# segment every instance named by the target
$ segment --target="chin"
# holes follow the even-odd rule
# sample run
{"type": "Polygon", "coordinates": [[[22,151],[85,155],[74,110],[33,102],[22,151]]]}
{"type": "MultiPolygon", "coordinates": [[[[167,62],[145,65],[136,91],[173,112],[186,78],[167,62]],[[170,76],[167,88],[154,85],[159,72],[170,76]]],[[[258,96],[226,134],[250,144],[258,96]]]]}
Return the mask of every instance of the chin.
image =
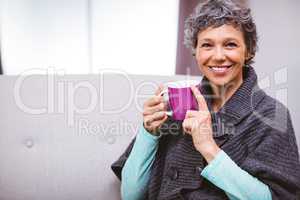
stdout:
{"type": "Polygon", "coordinates": [[[207,79],[211,82],[210,83],[216,86],[225,86],[229,84],[231,82],[228,80],[221,80],[209,79],[209,78],[207,79]]]}
{"type": "Polygon", "coordinates": [[[231,68],[231,70],[226,73],[228,74],[218,75],[214,74],[209,70],[202,71],[204,72],[203,75],[207,77],[207,78],[210,82],[212,84],[215,86],[227,86],[225,87],[237,85],[241,82],[240,79],[242,80],[242,70],[235,70],[238,68],[231,68]]]}

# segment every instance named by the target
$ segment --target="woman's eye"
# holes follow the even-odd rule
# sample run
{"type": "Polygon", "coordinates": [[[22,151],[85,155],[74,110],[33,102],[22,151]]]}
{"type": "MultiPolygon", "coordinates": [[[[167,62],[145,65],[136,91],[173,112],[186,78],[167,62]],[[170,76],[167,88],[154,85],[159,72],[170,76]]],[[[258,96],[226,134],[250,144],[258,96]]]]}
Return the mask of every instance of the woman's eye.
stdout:
{"type": "Polygon", "coordinates": [[[230,42],[226,44],[226,46],[232,48],[237,47],[237,44],[233,42],[230,42]]]}
{"type": "Polygon", "coordinates": [[[201,47],[206,48],[212,47],[213,46],[209,43],[203,43],[202,45],[201,43],[201,47]]]}

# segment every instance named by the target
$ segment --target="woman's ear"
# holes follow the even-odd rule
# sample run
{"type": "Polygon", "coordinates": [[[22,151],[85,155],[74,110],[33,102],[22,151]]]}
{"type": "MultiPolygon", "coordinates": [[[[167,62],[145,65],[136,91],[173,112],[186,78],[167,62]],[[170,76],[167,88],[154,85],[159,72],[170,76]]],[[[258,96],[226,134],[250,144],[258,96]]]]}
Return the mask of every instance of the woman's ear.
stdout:
{"type": "Polygon", "coordinates": [[[194,47],[192,50],[192,56],[195,57],[196,55],[196,49],[194,47]]]}
{"type": "Polygon", "coordinates": [[[247,61],[252,59],[254,56],[247,51],[245,57],[246,62],[247,61]]]}

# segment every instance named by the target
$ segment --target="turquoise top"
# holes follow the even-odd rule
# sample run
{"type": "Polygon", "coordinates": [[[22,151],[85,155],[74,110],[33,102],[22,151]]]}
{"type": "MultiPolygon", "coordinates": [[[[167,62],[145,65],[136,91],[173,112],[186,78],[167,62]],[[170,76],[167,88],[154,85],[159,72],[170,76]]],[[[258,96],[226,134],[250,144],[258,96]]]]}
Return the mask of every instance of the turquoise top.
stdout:
{"type": "MultiPolygon", "coordinates": [[[[231,200],[272,200],[271,193],[268,186],[239,167],[224,151],[220,151],[216,156],[212,162],[211,162],[202,170],[201,175],[216,186],[223,190],[229,198],[231,200]]],[[[158,146],[159,137],[150,134],[142,127],[136,137],[135,143],[122,171],[121,195],[123,200],[138,200],[144,197],[150,177],[150,170],[153,163],[158,146]]]]}

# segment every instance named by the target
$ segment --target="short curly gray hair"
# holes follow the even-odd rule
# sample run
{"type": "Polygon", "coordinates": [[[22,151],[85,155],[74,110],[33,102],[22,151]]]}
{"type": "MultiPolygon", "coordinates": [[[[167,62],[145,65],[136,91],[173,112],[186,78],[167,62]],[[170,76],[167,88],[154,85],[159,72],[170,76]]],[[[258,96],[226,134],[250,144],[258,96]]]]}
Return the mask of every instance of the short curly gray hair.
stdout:
{"type": "Polygon", "coordinates": [[[243,32],[245,42],[250,58],[244,62],[245,64],[249,64],[253,63],[253,58],[258,48],[257,45],[258,36],[257,38],[256,26],[252,18],[250,9],[246,7],[242,4],[236,1],[230,0],[206,0],[198,4],[193,13],[186,19],[185,24],[185,31],[184,44],[194,52],[197,45],[197,39],[198,33],[204,30],[209,27],[219,27],[225,24],[233,25],[234,26],[243,32]]]}

